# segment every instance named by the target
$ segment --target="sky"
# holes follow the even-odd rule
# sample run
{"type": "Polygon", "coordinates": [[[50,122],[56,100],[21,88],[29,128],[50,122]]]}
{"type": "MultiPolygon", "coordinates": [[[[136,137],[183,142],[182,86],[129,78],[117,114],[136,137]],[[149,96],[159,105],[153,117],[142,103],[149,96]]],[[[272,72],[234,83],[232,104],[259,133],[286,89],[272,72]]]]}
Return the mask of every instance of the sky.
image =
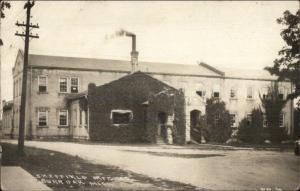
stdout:
{"type": "MultiPolygon", "coordinates": [[[[122,28],[137,35],[137,49],[139,53],[139,60],[184,64],[197,64],[199,60],[215,67],[220,67],[250,69],[262,69],[266,66],[271,66],[279,51],[284,45],[284,41],[280,38],[281,25],[277,24],[276,19],[282,16],[285,10],[289,10],[294,14],[299,7],[299,1],[210,1],[156,1],[152,2],[134,1],[37,1],[32,9],[32,15],[31,22],[34,24],[38,23],[41,28],[32,30],[33,34],[38,34],[40,38],[30,40],[30,54],[37,54],[80,57],[130,60],[131,39],[124,37],[106,38],[122,28]]],[[[5,45],[1,47],[1,61],[2,65],[1,80],[2,99],[12,100],[12,70],[18,49],[24,49],[24,42],[22,38],[14,35],[16,31],[23,32],[22,28],[14,26],[16,21],[25,21],[24,1],[11,1],[12,8],[5,11],[7,17],[1,21],[1,35],[5,45]]]]}

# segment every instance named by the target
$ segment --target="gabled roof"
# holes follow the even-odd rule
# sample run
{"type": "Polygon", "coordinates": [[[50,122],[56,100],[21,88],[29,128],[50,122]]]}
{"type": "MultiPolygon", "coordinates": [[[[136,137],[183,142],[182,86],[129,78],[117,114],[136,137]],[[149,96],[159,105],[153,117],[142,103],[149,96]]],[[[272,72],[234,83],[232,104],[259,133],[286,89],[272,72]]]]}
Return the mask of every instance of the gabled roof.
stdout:
{"type": "Polygon", "coordinates": [[[124,76],[118,79],[107,83],[96,87],[99,88],[104,88],[108,86],[110,86],[123,81],[132,79],[136,77],[141,77],[141,76],[147,79],[148,81],[151,80],[161,84],[169,90],[178,91],[177,89],[165,83],[164,82],[152,77],[152,76],[149,75],[143,72],[139,71],[136,72],[125,76],[124,76]]]}
{"type": "MultiPolygon", "coordinates": [[[[237,69],[218,67],[213,67],[207,64],[192,65],[186,64],[175,64],[169,63],[151,62],[147,62],[139,61],[139,70],[146,73],[155,74],[167,74],[178,75],[201,76],[207,77],[230,78],[239,79],[262,80],[276,80],[278,77],[270,75],[267,71],[263,70],[243,69],[237,69]]],[[[55,56],[45,55],[29,54],[29,66],[36,68],[68,69],[79,70],[87,70],[110,71],[128,73],[130,73],[131,69],[130,61],[123,60],[103,59],[72,57],[55,56]]],[[[19,55],[23,55],[22,51],[19,51],[19,55]]]]}
{"type": "MultiPolygon", "coordinates": [[[[54,69],[61,68],[83,70],[97,70],[110,71],[125,72],[129,73],[131,70],[131,66],[130,61],[121,60],[101,59],[84,58],[70,57],[52,56],[46,55],[38,55],[31,54],[29,57],[29,65],[33,67],[39,67],[56,68],[54,69]]],[[[147,62],[139,61],[139,68],[142,72],[151,73],[169,74],[186,75],[194,75],[213,76],[218,77],[222,75],[206,67],[195,65],[188,65],[176,64],[153,62],[147,62]]]]}
{"type": "Polygon", "coordinates": [[[223,67],[219,67],[219,69],[225,73],[226,78],[246,79],[259,80],[277,80],[278,77],[274,75],[272,77],[268,71],[264,70],[246,69],[236,69],[223,67]]]}
{"type": "MultiPolygon", "coordinates": [[[[169,91],[173,92],[174,91],[178,91],[177,89],[147,74],[143,72],[139,71],[136,72],[125,76],[124,76],[116,80],[114,80],[105,84],[97,86],[96,88],[101,89],[103,89],[111,86],[117,83],[119,83],[125,80],[129,80],[131,79],[139,76],[139,77],[143,76],[143,77],[161,84],[166,88],[164,91],[169,91]]],[[[83,99],[81,98],[86,98],[88,94],[88,90],[81,92],[77,94],[71,94],[66,97],[66,99],[70,101],[74,100],[83,99]]]]}

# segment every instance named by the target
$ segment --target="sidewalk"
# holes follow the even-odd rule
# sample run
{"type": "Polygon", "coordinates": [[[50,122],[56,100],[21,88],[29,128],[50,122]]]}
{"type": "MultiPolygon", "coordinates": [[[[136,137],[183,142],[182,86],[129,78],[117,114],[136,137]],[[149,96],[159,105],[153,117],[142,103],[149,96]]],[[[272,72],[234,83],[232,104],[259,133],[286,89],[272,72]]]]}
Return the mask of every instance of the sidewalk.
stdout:
{"type": "Polygon", "coordinates": [[[26,171],[20,167],[14,166],[4,166],[6,167],[1,167],[1,190],[4,191],[50,191],[53,190],[40,182],[26,171]]]}

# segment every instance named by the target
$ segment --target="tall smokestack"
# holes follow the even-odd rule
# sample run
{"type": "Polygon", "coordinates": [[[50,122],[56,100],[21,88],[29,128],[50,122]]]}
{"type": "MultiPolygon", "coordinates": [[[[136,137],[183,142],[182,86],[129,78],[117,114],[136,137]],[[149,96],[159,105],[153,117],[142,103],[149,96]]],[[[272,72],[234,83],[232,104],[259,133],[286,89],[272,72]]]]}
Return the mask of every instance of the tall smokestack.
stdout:
{"type": "Polygon", "coordinates": [[[131,35],[127,35],[125,36],[130,36],[132,39],[132,43],[131,58],[131,64],[132,66],[131,73],[133,73],[137,71],[138,71],[138,51],[136,51],[136,35],[134,34],[129,34],[131,35]]]}
{"type": "Polygon", "coordinates": [[[136,35],[133,33],[127,31],[123,29],[120,29],[120,30],[116,32],[114,36],[124,36],[131,37],[132,39],[132,49],[130,55],[131,53],[131,64],[132,66],[131,73],[133,73],[137,71],[138,71],[138,54],[139,54],[137,50],[136,52],[136,35]]]}

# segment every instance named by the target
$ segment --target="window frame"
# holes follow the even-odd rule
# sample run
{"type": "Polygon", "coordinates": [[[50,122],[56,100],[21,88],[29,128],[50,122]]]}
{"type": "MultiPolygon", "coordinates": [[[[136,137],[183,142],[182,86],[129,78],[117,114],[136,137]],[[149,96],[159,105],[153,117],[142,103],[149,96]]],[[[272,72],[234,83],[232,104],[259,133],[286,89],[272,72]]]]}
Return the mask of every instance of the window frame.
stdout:
{"type": "Polygon", "coordinates": [[[220,92],[217,91],[213,91],[213,98],[220,98],[220,92]],[[215,96],[216,93],[218,96],[215,96]]]}
{"type": "Polygon", "coordinates": [[[219,122],[221,118],[221,116],[219,112],[218,112],[214,114],[214,121],[215,127],[218,127],[219,126],[219,122]]]}
{"type": "Polygon", "coordinates": [[[267,98],[269,89],[266,87],[262,89],[262,98],[265,99],[267,98]]]}
{"type": "Polygon", "coordinates": [[[205,96],[205,90],[200,89],[196,91],[196,93],[199,97],[204,98],[205,96]],[[201,95],[198,94],[201,93],[201,95]]]}
{"type": "Polygon", "coordinates": [[[220,98],[220,94],[221,90],[220,92],[221,86],[219,84],[215,84],[214,86],[213,84],[212,95],[211,97],[216,98],[220,98]],[[215,93],[219,94],[217,95],[219,96],[215,96],[215,93]]]}
{"type": "Polygon", "coordinates": [[[39,75],[38,78],[38,92],[41,93],[47,93],[48,91],[48,76],[46,75],[39,75]],[[46,90],[44,91],[40,91],[41,81],[40,83],[40,78],[45,78],[45,84],[46,90]]]}
{"type": "Polygon", "coordinates": [[[42,127],[40,128],[44,127],[48,127],[48,111],[47,110],[43,110],[39,109],[38,112],[38,127],[42,127]],[[40,122],[40,117],[42,116],[40,116],[42,112],[45,112],[46,121],[45,122],[46,124],[45,125],[41,125],[40,122]]]}
{"type": "Polygon", "coordinates": [[[282,128],[284,127],[285,114],[284,113],[280,113],[279,120],[279,127],[282,128]]]}
{"type": "Polygon", "coordinates": [[[232,87],[230,90],[230,97],[229,95],[230,99],[237,99],[237,90],[236,89],[232,87]],[[235,96],[232,96],[232,92],[234,95],[235,96]]]}
{"type": "Polygon", "coordinates": [[[80,85],[79,77],[70,77],[70,93],[79,93],[80,89],[79,91],[80,85]],[[72,83],[72,79],[77,79],[77,92],[72,92],[72,85],[73,87],[72,83]]]}
{"type": "Polygon", "coordinates": [[[252,86],[248,86],[250,87],[247,87],[247,91],[246,94],[247,92],[246,97],[249,101],[250,100],[254,99],[254,90],[252,86]],[[249,93],[251,92],[251,97],[249,97],[249,93]],[[248,91],[251,90],[250,92],[248,91]]]}
{"type": "Polygon", "coordinates": [[[68,88],[69,86],[68,81],[68,77],[59,77],[58,83],[59,93],[68,93],[68,88]],[[66,91],[61,91],[61,81],[62,79],[66,79],[66,91]]]}
{"type": "Polygon", "coordinates": [[[230,124],[231,128],[237,128],[237,113],[230,113],[230,124]],[[234,123],[232,123],[232,116],[234,116],[234,123]]]}
{"type": "Polygon", "coordinates": [[[69,113],[67,109],[59,109],[58,114],[58,126],[61,127],[68,127],[69,125],[69,113]],[[60,119],[61,115],[62,112],[66,112],[66,124],[61,124],[61,117],[60,119]]]}
{"type": "Polygon", "coordinates": [[[111,124],[117,126],[123,125],[127,125],[131,123],[133,119],[133,114],[132,110],[127,110],[119,109],[117,110],[111,110],[110,118],[111,120],[111,124]],[[121,114],[129,113],[129,118],[127,123],[114,123],[114,116],[113,114],[116,113],[123,113],[121,114]]]}

